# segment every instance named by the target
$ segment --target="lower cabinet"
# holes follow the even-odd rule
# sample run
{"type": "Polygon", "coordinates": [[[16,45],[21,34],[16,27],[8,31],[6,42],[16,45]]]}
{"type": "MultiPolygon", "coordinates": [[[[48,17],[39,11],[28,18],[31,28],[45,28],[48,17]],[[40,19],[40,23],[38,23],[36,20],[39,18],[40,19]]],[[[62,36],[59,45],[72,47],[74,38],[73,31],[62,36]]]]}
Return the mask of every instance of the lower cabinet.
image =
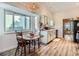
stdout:
{"type": "Polygon", "coordinates": [[[46,31],[41,31],[41,35],[43,35],[42,39],[41,37],[41,42],[45,44],[49,43],[51,41],[55,38],[55,31],[53,30],[44,30],[46,31]]]}
{"type": "Polygon", "coordinates": [[[74,35],[64,35],[65,40],[67,40],[74,41],[73,36],[74,35]]]}

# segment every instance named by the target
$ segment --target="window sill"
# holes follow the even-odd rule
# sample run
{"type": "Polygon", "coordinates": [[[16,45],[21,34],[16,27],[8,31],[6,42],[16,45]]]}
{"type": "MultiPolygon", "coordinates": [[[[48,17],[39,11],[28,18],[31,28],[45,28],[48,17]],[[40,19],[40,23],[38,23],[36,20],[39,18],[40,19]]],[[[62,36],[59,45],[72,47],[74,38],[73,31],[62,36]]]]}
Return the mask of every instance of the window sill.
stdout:
{"type": "Polygon", "coordinates": [[[4,34],[15,34],[15,32],[4,32],[4,34]]]}
{"type": "MultiPolygon", "coordinates": [[[[4,32],[4,34],[16,34],[15,31],[10,31],[12,32],[4,32]]],[[[26,30],[22,31],[24,33],[28,33],[32,31],[30,30],[26,30]]]]}

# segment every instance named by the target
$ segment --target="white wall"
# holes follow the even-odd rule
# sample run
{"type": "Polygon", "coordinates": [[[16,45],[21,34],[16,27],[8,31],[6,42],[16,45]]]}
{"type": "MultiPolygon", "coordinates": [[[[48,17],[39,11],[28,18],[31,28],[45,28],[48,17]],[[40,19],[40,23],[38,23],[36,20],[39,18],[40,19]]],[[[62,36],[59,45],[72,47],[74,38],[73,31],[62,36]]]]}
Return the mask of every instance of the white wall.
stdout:
{"type": "Polygon", "coordinates": [[[6,4],[2,3],[0,3],[0,52],[2,52],[16,47],[17,45],[16,35],[14,33],[10,33],[8,34],[4,32],[4,9],[10,10],[13,11],[27,15],[28,14],[29,15],[36,16],[36,14],[33,14],[27,11],[23,10],[20,9],[6,4]]]}
{"type": "Polygon", "coordinates": [[[58,35],[59,37],[63,37],[63,19],[68,18],[72,18],[76,19],[76,17],[79,17],[79,8],[77,7],[76,7],[73,9],[66,10],[64,11],[65,10],[55,13],[54,14],[55,26],[55,28],[59,30],[58,33],[59,31],[58,35]]]}

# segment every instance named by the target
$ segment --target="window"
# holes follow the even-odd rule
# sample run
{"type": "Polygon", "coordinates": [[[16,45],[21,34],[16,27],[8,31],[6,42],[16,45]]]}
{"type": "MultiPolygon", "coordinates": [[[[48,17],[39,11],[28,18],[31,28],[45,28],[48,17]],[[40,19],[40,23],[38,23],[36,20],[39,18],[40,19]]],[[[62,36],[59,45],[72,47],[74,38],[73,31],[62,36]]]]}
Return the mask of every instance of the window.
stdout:
{"type": "Polygon", "coordinates": [[[5,12],[5,31],[12,31],[13,29],[13,13],[9,12],[5,12]]]}
{"type": "Polygon", "coordinates": [[[25,28],[25,16],[19,15],[20,14],[15,14],[14,17],[14,30],[24,30],[25,28]]]}
{"type": "Polygon", "coordinates": [[[30,19],[31,21],[31,16],[26,16],[18,13],[12,12],[5,10],[5,24],[4,22],[5,27],[5,31],[8,32],[15,31],[15,30],[19,31],[22,30],[20,31],[27,29],[28,31],[31,27],[31,23],[30,19]]]}
{"type": "Polygon", "coordinates": [[[35,31],[37,35],[39,32],[39,21],[37,16],[33,17],[35,18],[35,31]]]}
{"type": "Polygon", "coordinates": [[[25,27],[26,25],[26,29],[30,29],[31,27],[31,17],[30,16],[26,16],[26,22],[25,20],[26,24],[25,27]]]}
{"type": "MultiPolygon", "coordinates": [[[[5,22],[4,25],[5,25],[5,30],[6,32],[11,32],[11,31],[14,31],[17,30],[17,31],[30,30],[32,29],[32,30],[35,30],[35,28],[37,29],[37,23],[35,23],[35,18],[31,16],[28,16],[28,15],[23,15],[23,14],[16,13],[11,11],[7,11],[7,10],[5,10],[5,22]],[[31,20],[31,19],[34,19],[34,20],[31,20]],[[35,26],[36,25],[36,26],[35,26]]],[[[36,21],[37,22],[37,20],[36,21]]],[[[37,19],[37,18],[36,18],[37,19]]]]}
{"type": "Polygon", "coordinates": [[[38,27],[38,19],[39,18],[35,17],[35,28],[37,31],[38,27]]]}
{"type": "Polygon", "coordinates": [[[35,33],[39,31],[39,22],[38,24],[39,21],[37,16],[32,16],[31,19],[32,19],[31,22],[32,22],[31,27],[33,32],[35,33]]]}

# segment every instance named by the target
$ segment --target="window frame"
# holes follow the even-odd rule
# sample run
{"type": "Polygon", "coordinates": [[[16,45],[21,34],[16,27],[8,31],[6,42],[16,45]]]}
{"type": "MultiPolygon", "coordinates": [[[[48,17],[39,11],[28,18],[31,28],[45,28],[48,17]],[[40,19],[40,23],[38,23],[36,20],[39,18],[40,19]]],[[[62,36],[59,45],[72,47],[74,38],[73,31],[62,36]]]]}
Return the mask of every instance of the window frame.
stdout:
{"type": "Polygon", "coordinates": [[[4,9],[4,32],[13,32],[11,31],[7,31],[6,28],[6,12],[11,12],[13,16],[12,22],[13,20],[12,24],[13,23],[12,27],[13,25],[12,30],[14,30],[14,16],[12,12],[4,9]]]}
{"type": "MultiPolygon", "coordinates": [[[[20,16],[24,16],[24,22],[25,20],[25,15],[20,14],[16,13],[14,13],[14,18],[16,15],[20,16]]],[[[14,27],[13,29],[14,29],[15,32],[15,18],[13,19],[14,21],[13,20],[14,25],[13,23],[14,27]]],[[[21,31],[25,30],[25,21],[23,27],[24,25],[24,29],[21,31]]]]}
{"type": "Polygon", "coordinates": [[[4,9],[4,32],[14,32],[15,30],[14,24],[15,26],[14,22],[14,18],[15,14],[19,15],[24,16],[25,20],[24,18],[25,23],[24,21],[25,24],[23,25],[24,27],[24,29],[22,31],[26,30],[31,30],[31,17],[30,15],[26,15],[16,12],[9,10],[4,9]],[[13,16],[13,20],[12,18],[13,22],[11,23],[13,23],[12,27],[13,25],[12,30],[13,31],[7,31],[6,28],[6,12],[11,12],[13,16]],[[30,17],[30,18],[29,22],[30,20],[29,26],[30,24],[29,29],[27,29],[26,25],[27,27],[26,23],[27,25],[26,18],[27,16],[30,17]]]}
{"type": "Polygon", "coordinates": [[[25,30],[32,30],[31,29],[31,16],[26,15],[25,18],[25,30]],[[26,25],[27,27],[27,24],[26,19],[27,21],[26,17],[30,17],[29,24],[29,26],[30,24],[29,29],[27,29],[26,25]]]}

